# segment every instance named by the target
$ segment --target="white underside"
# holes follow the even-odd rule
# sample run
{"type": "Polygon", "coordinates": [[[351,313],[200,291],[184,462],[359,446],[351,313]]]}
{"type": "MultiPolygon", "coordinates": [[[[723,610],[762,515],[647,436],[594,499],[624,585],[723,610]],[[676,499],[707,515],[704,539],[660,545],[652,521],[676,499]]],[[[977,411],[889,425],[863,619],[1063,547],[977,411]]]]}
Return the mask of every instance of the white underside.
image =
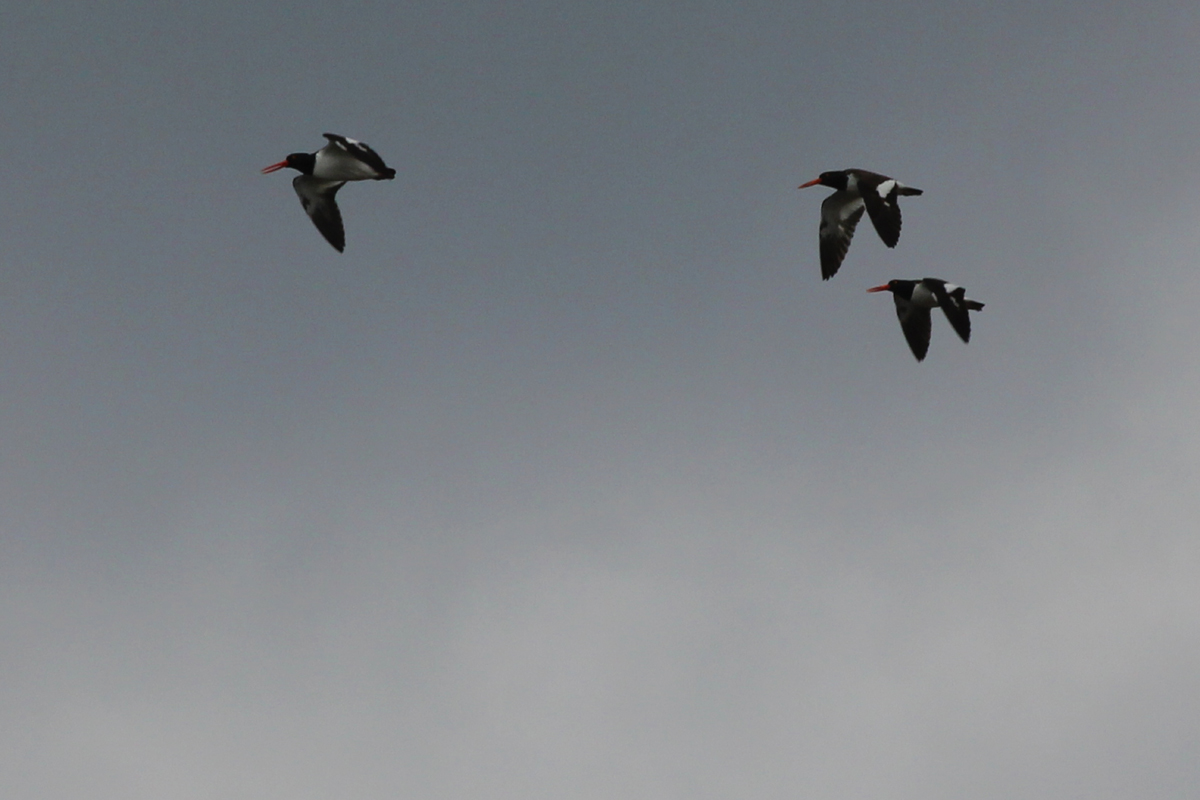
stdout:
{"type": "Polygon", "coordinates": [[[368,180],[376,177],[376,172],[369,166],[353,156],[335,144],[331,143],[317,152],[312,176],[323,180],[342,181],[368,180]]]}

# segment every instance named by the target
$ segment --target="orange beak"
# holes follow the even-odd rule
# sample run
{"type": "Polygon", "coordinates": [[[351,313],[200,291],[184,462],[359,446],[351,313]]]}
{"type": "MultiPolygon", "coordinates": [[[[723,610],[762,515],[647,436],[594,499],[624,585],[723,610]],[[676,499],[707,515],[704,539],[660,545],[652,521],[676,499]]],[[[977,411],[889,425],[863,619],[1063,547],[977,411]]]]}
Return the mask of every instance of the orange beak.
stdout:
{"type": "Polygon", "coordinates": [[[285,158],[285,160],[275,164],[269,166],[262,169],[260,173],[265,174],[270,173],[279,170],[288,166],[288,162],[285,158]]]}
{"type": "Polygon", "coordinates": [[[867,292],[875,292],[888,291],[891,289],[887,283],[883,285],[877,286],[867,289],[867,292]]]}
{"type": "Polygon", "coordinates": [[[821,179],[819,177],[805,183],[798,187],[800,189],[807,188],[816,185],[820,184],[821,179]]]}

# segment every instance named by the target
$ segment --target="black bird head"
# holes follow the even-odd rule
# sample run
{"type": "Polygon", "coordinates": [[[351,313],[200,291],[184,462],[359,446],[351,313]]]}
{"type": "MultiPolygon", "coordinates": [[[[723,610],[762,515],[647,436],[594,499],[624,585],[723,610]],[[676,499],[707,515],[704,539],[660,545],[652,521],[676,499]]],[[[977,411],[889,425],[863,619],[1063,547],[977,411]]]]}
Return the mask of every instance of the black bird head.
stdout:
{"type": "Polygon", "coordinates": [[[869,288],[867,292],[878,292],[887,291],[891,292],[895,295],[907,299],[911,299],[913,291],[917,282],[912,280],[892,279],[886,284],[869,288]]]}
{"type": "Polygon", "coordinates": [[[270,173],[285,168],[290,168],[295,169],[304,174],[311,175],[315,165],[316,155],[312,153],[292,153],[287,156],[285,160],[264,168],[260,171],[264,174],[270,173]]]}
{"type": "Polygon", "coordinates": [[[847,171],[843,170],[839,171],[830,171],[822,172],[819,177],[801,185],[799,188],[805,188],[816,185],[822,185],[839,190],[843,190],[847,189],[849,176],[847,171]]]}

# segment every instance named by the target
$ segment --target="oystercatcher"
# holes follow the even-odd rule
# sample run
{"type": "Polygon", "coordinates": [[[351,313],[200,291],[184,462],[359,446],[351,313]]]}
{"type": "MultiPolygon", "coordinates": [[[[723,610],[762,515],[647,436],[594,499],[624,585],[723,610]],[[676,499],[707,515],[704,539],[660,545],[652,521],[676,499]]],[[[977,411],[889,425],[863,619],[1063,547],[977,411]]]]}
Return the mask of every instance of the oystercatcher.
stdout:
{"type": "Polygon", "coordinates": [[[388,167],[377,153],[366,144],[337,134],[324,133],[329,143],[315,153],[292,153],[284,160],[262,169],[263,175],[288,167],[303,173],[293,180],[293,187],[306,211],[316,227],[336,250],[343,253],[345,244],[344,230],[341,215],[335,200],[336,193],[347,181],[394,179],[396,171],[388,167]]]}
{"type": "Polygon", "coordinates": [[[936,278],[925,278],[919,281],[894,279],[883,285],[870,288],[868,292],[889,291],[893,294],[897,315],[906,339],[916,359],[922,362],[929,347],[931,328],[931,309],[938,307],[942,309],[953,328],[964,342],[970,342],[970,326],[969,311],[980,311],[985,304],[965,298],[965,289],[936,278]]]}
{"type": "Polygon", "coordinates": [[[801,189],[816,185],[822,185],[836,189],[822,202],[819,232],[822,278],[827,281],[837,272],[845,256],[865,207],[880,237],[889,248],[896,247],[901,230],[901,213],[896,199],[901,195],[921,195],[924,191],[905,185],[890,177],[860,169],[821,172],[819,177],[801,185],[801,189]]]}

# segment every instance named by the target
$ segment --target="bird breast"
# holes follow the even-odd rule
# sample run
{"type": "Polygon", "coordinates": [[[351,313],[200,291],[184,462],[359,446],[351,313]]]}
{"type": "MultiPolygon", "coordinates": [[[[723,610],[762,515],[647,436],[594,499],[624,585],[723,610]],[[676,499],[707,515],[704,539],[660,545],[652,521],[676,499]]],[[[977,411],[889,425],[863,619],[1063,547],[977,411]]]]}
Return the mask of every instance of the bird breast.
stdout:
{"type": "Polygon", "coordinates": [[[928,289],[923,283],[917,283],[913,290],[910,302],[914,305],[926,309],[931,309],[939,306],[939,302],[933,292],[928,289]]]}

